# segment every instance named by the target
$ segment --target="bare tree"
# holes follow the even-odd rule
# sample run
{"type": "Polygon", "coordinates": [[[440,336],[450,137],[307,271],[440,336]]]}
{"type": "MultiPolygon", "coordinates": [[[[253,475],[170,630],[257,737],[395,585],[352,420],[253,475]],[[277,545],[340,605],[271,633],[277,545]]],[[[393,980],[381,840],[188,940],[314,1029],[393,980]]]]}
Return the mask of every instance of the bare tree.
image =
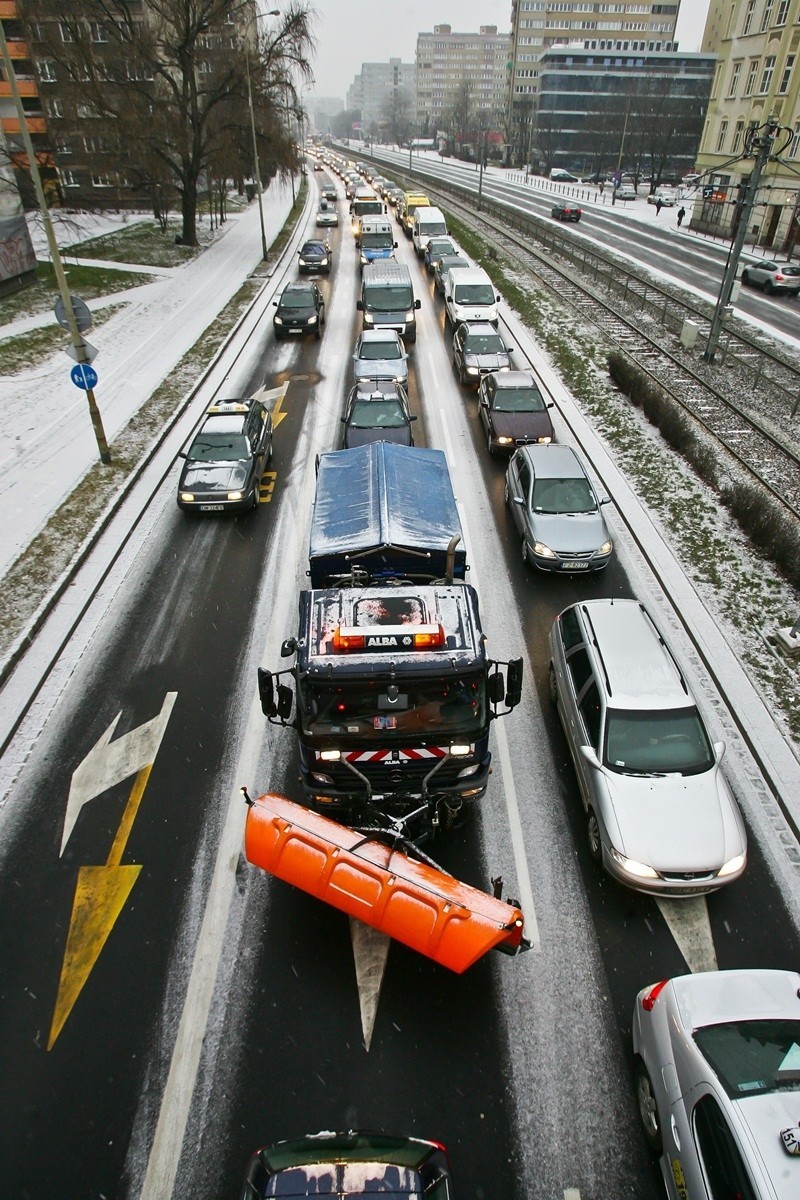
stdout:
{"type": "Polygon", "coordinates": [[[454,144],[458,152],[463,152],[463,147],[471,141],[475,116],[474,95],[474,88],[470,79],[461,79],[456,88],[452,101],[444,113],[447,130],[453,137],[454,144]]]}
{"type": "Polygon", "coordinates": [[[413,102],[411,94],[406,88],[397,87],[385,101],[381,110],[381,125],[390,141],[399,145],[403,145],[410,139],[413,126],[413,102]]]}
{"type": "MultiPolygon", "coordinates": [[[[73,0],[67,7],[62,0],[20,0],[36,59],[51,63],[57,75],[65,128],[91,130],[93,139],[105,139],[119,171],[127,177],[132,187],[144,187],[159,174],[153,164],[159,162],[180,196],[183,242],[195,245],[198,192],[201,177],[234,128],[245,131],[248,119],[245,56],[239,31],[246,24],[255,30],[255,0],[244,0],[235,18],[229,0],[73,0]]],[[[292,0],[273,29],[250,40],[250,68],[261,119],[279,125],[280,96],[289,90],[295,99],[294,81],[312,78],[310,65],[312,9],[302,0],[292,0]]]]}

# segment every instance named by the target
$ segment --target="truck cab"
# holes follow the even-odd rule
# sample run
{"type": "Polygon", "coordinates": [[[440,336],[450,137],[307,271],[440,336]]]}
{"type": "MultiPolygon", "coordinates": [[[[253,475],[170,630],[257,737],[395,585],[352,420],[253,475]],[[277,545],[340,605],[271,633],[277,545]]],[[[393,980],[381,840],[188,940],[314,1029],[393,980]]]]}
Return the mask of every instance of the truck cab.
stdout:
{"type": "Polygon", "coordinates": [[[394,251],[397,247],[397,243],[394,239],[391,223],[387,217],[367,216],[361,218],[359,231],[356,236],[357,243],[360,247],[360,263],[361,269],[373,262],[386,260],[394,258],[394,251]]]}
{"type": "Polygon", "coordinates": [[[417,331],[415,311],[421,307],[420,301],[414,298],[413,285],[408,267],[392,262],[373,263],[363,268],[362,277],[361,297],[357,302],[357,309],[363,313],[364,328],[383,326],[395,329],[406,343],[415,343],[417,331]]]}

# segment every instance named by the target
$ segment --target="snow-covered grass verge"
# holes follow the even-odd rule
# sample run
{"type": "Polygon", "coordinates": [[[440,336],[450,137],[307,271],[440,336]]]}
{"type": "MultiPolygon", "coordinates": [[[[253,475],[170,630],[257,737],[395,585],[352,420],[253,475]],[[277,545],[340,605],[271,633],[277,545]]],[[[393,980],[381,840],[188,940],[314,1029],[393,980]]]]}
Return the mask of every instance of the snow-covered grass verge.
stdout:
{"type": "Polygon", "coordinates": [[[126,228],[65,247],[63,254],[76,257],[99,259],[160,267],[178,267],[198,255],[215,237],[210,228],[198,224],[197,234],[199,244],[195,246],[177,245],[175,239],[181,235],[181,222],[176,218],[169,218],[166,233],[152,219],[137,221],[126,228]]]}
{"type": "MultiPolygon", "coordinates": [[[[87,300],[153,282],[156,277],[136,272],[130,272],[114,268],[95,267],[73,264],[64,268],[71,291],[87,300]]],[[[37,282],[1,299],[0,310],[3,325],[24,318],[52,310],[59,294],[50,262],[39,262],[37,266],[37,282]]],[[[0,337],[3,337],[3,328],[0,324],[0,337]]],[[[3,364],[0,360],[0,373],[3,364]]]]}
{"type": "MultiPolygon", "coordinates": [[[[4,338],[0,337],[0,379],[42,366],[43,360],[65,347],[69,342],[69,333],[55,323],[26,331],[13,337],[4,338]]],[[[95,321],[93,326],[95,330],[126,305],[110,303],[107,307],[103,307],[100,319],[95,321]]],[[[148,277],[137,275],[135,279],[136,285],[148,282],[148,277]]]]}
{"type": "Polygon", "coordinates": [[[745,535],[721,503],[716,492],[699,478],[688,462],[676,454],[637,408],[613,384],[608,373],[608,354],[613,349],[597,331],[582,323],[578,315],[549,292],[538,289],[517,263],[490,249],[486,242],[451,217],[449,227],[470,256],[487,268],[509,303],[529,327],[562,376],[580,407],[613,451],[619,465],[682,562],[707,607],[728,631],[728,639],[789,737],[800,742],[800,676],[795,665],[783,659],[767,640],[779,628],[792,625],[800,609],[800,594],[782,578],[773,565],[745,535]]]}

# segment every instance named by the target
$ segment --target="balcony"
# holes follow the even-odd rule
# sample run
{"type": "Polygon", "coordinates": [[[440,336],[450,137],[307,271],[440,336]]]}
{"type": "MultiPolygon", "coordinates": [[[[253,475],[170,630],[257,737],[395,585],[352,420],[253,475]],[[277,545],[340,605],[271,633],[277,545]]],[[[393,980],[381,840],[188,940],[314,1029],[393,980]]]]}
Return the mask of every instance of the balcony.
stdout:
{"type": "Polygon", "coordinates": [[[0,19],[13,19],[17,17],[17,6],[15,0],[0,0],[0,19]]]}
{"type": "MultiPolygon", "coordinates": [[[[17,86],[21,97],[38,97],[36,81],[17,78],[17,86]]],[[[12,95],[11,86],[9,82],[0,79],[0,98],[7,98],[12,95]]]]}
{"type": "MultiPolygon", "coordinates": [[[[47,133],[45,117],[31,117],[25,121],[30,135],[47,133]]],[[[1,119],[2,130],[6,134],[20,134],[20,123],[17,117],[1,119]]]]}

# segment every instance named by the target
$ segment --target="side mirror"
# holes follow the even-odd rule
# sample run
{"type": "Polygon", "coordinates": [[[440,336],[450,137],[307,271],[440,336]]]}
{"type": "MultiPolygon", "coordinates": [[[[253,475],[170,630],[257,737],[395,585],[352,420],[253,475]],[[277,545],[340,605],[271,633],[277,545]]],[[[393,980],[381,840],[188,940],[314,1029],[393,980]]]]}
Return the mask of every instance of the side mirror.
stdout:
{"type": "Polygon", "coordinates": [[[409,419],[412,423],[418,419],[417,415],[410,415],[409,419]]]}
{"type": "Polygon", "coordinates": [[[524,506],[524,498],[515,496],[512,498],[514,503],[521,506],[524,506]]]}
{"type": "Polygon", "coordinates": [[[278,717],[285,721],[290,717],[293,703],[293,693],[291,688],[285,685],[279,685],[277,689],[277,703],[276,708],[278,717]]]}
{"type": "Polygon", "coordinates": [[[278,307],[278,302],[276,301],[274,301],[273,304],[274,307],[278,307]]]}
{"type": "Polygon", "coordinates": [[[417,310],[421,309],[421,301],[417,298],[414,303],[414,308],[417,310]]]}
{"type": "Polygon", "coordinates": [[[599,503],[603,505],[611,503],[611,498],[607,495],[600,498],[599,503]]]}
{"type": "Polygon", "coordinates": [[[717,763],[721,762],[725,754],[726,746],[723,741],[713,743],[714,756],[717,763]]]}
{"type": "Polygon", "coordinates": [[[263,713],[268,717],[273,717],[277,715],[277,707],[274,697],[274,689],[272,673],[262,668],[258,668],[258,688],[261,705],[263,713]]]}
{"type": "Polygon", "coordinates": [[[297,641],[293,638],[283,640],[280,653],[282,658],[292,657],[290,656],[295,653],[297,647],[297,641]]]}
{"type": "Polygon", "coordinates": [[[601,764],[595,751],[591,746],[580,746],[580,753],[589,764],[595,767],[600,767],[601,764]]]}
{"type": "Polygon", "coordinates": [[[507,676],[507,688],[505,698],[505,703],[508,708],[513,709],[518,705],[521,699],[522,690],[523,668],[523,662],[522,658],[509,660],[507,676]]]}
{"type": "Polygon", "coordinates": [[[553,408],[554,406],[554,402],[550,401],[552,402],[547,402],[546,405],[547,408],[553,408]]]}
{"type": "Polygon", "coordinates": [[[398,244],[396,241],[392,243],[394,249],[398,248],[398,244]]]}
{"type": "Polygon", "coordinates": [[[501,301],[501,296],[498,292],[498,294],[496,294],[496,301],[499,302],[501,301]]]}
{"type": "Polygon", "coordinates": [[[488,691],[490,701],[495,704],[501,703],[505,694],[505,682],[501,671],[494,671],[490,676],[488,682],[488,691]]]}
{"type": "Polygon", "coordinates": [[[189,456],[188,455],[187,451],[181,451],[178,453],[178,457],[185,459],[189,456]]]}
{"type": "Polygon", "coordinates": [[[515,348],[509,346],[508,348],[507,346],[507,352],[508,354],[512,354],[515,352],[515,348]]]}
{"type": "Polygon", "coordinates": [[[357,311],[363,312],[364,310],[364,306],[362,301],[358,300],[356,305],[357,311]]]}
{"type": "Polygon", "coordinates": [[[342,424],[346,424],[346,419],[343,415],[341,418],[340,416],[340,421],[342,424]]]}

